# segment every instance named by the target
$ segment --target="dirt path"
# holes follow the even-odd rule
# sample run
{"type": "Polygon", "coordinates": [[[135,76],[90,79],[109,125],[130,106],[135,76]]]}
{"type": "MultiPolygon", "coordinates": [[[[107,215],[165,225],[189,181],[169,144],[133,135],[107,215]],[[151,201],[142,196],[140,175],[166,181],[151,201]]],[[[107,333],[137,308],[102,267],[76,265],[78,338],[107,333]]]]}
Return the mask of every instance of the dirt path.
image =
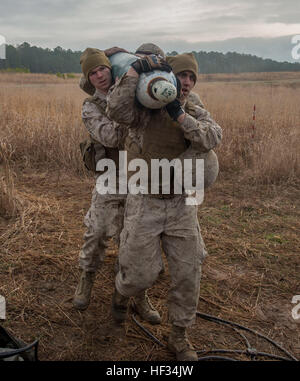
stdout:
{"type": "MultiPolygon", "coordinates": [[[[82,313],[73,309],[71,302],[78,278],[78,256],[84,231],[83,218],[89,206],[93,181],[89,179],[79,179],[65,174],[35,173],[24,173],[15,180],[18,195],[23,204],[23,213],[19,219],[7,221],[0,218],[0,294],[7,298],[7,320],[2,324],[28,343],[40,337],[39,358],[45,360],[174,360],[174,356],[167,349],[156,344],[142,332],[129,316],[124,332],[113,329],[109,312],[114,279],[113,265],[116,255],[115,247],[108,248],[105,264],[97,276],[91,304],[88,310],[82,313]]],[[[223,179],[211,190],[207,192],[204,204],[199,209],[199,218],[203,236],[210,254],[204,264],[198,310],[241,324],[265,334],[300,358],[299,320],[292,319],[292,297],[300,294],[299,227],[299,192],[296,187],[284,188],[263,188],[257,190],[223,179]]],[[[196,324],[189,331],[190,339],[199,350],[218,348],[229,349],[245,349],[245,341],[230,328],[197,318],[196,324]]],[[[163,316],[163,324],[155,327],[143,323],[162,343],[166,344],[169,327],[166,304],[170,279],[167,271],[158,280],[150,292],[151,299],[163,316]]],[[[261,351],[283,355],[268,343],[250,334],[248,337],[253,347],[261,351]]],[[[247,356],[241,355],[240,359],[249,360],[247,356]]]]}

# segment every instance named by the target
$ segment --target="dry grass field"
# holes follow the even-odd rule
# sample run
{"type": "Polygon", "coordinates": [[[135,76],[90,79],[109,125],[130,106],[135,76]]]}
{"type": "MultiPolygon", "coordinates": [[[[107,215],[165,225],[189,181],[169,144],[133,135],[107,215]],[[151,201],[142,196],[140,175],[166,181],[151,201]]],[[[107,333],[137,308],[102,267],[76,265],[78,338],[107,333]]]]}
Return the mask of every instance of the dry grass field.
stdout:
{"type": "MultiPolygon", "coordinates": [[[[159,346],[141,330],[129,316],[124,333],[112,330],[109,308],[114,280],[113,267],[117,251],[113,244],[108,248],[104,267],[98,272],[90,308],[84,312],[73,310],[71,302],[78,278],[78,256],[84,231],[83,218],[89,207],[94,180],[83,168],[78,145],[87,135],[80,117],[81,105],[85,95],[78,87],[79,77],[63,79],[52,75],[13,73],[0,73],[0,295],[5,296],[7,303],[7,318],[3,325],[28,343],[39,337],[39,359],[45,360],[174,360],[174,356],[163,346],[159,346]]],[[[300,294],[299,182],[300,166],[299,157],[300,135],[300,73],[248,73],[237,75],[201,75],[195,89],[214,118],[223,128],[224,136],[222,144],[217,150],[220,163],[220,174],[217,183],[206,192],[204,203],[199,208],[199,221],[209,254],[204,264],[198,310],[251,328],[274,340],[300,359],[299,320],[292,319],[292,297],[300,294]],[[255,130],[252,129],[253,105],[256,109],[255,130]]],[[[245,339],[229,327],[204,320],[199,317],[195,325],[189,331],[190,338],[199,351],[218,349],[246,350],[245,339]]],[[[163,324],[155,327],[144,324],[162,343],[166,344],[169,327],[166,304],[170,280],[167,270],[150,291],[151,299],[163,316],[163,324]]],[[[244,333],[253,347],[259,351],[286,356],[282,352],[255,335],[244,333]]],[[[250,360],[245,354],[231,354],[237,359],[250,360]]],[[[257,356],[256,360],[267,360],[267,357],[257,356]]]]}

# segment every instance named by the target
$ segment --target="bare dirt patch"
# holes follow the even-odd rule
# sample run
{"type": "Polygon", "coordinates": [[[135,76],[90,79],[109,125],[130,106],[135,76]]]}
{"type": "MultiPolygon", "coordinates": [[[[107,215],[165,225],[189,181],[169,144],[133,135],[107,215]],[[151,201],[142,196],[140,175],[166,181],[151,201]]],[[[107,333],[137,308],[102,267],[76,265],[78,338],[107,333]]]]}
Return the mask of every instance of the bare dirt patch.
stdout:
{"type": "MultiPolygon", "coordinates": [[[[109,247],[103,268],[98,272],[90,306],[86,312],[79,312],[73,309],[71,301],[78,279],[78,256],[84,231],[83,218],[89,206],[93,182],[92,178],[80,178],[62,173],[40,172],[25,171],[21,176],[17,176],[15,186],[19,196],[23,201],[23,211],[20,216],[9,220],[0,217],[0,270],[1,274],[0,293],[7,299],[7,319],[3,325],[28,343],[40,337],[39,356],[41,360],[174,360],[174,355],[145,335],[129,316],[124,331],[113,326],[110,315],[110,305],[114,282],[114,264],[117,253],[115,246],[109,247]]],[[[205,202],[199,209],[199,219],[204,239],[210,254],[203,265],[203,272],[198,310],[246,326],[262,333],[280,344],[300,359],[299,321],[292,319],[292,296],[300,294],[299,227],[299,191],[297,186],[254,187],[222,178],[206,195],[205,202]]],[[[189,336],[198,350],[224,349],[246,349],[245,341],[231,328],[198,318],[195,325],[189,329],[189,336]]],[[[143,323],[162,343],[166,345],[169,328],[167,309],[167,294],[170,282],[168,269],[149,292],[151,299],[162,315],[163,321],[161,325],[153,327],[143,323]]],[[[284,355],[265,341],[250,334],[246,334],[252,346],[261,351],[279,355],[284,355]]],[[[239,359],[250,360],[246,355],[234,355],[239,359]]]]}

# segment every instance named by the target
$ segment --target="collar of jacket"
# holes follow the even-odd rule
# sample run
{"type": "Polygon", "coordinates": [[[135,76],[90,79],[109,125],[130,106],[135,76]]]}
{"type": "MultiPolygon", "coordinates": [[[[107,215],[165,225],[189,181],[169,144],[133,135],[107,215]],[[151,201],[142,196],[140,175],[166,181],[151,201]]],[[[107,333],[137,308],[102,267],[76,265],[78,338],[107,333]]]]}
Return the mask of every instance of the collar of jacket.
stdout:
{"type": "Polygon", "coordinates": [[[97,89],[96,90],[94,94],[94,96],[95,96],[100,99],[103,100],[107,99],[106,98],[106,94],[105,94],[97,89]]]}

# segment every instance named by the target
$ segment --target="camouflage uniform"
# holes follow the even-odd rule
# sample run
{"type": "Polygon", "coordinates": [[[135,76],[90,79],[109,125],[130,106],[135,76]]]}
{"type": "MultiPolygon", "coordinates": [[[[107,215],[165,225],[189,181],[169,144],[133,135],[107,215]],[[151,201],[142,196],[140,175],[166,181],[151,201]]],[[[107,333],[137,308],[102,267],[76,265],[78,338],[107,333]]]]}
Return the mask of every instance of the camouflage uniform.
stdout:
{"type": "Polygon", "coordinates": [[[205,108],[205,107],[198,94],[194,92],[190,92],[189,97],[188,95],[188,100],[192,102],[194,105],[199,106],[203,108],[205,108]]]}
{"type": "MultiPolygon", "coordinates": [[[[98,193],[95,186],[92,196],[91,206],[84,219],[87,229],[84,235],[84,243],[79,258],[79,264],[81,269],[88,272],[95,272],[104,259],[106,244],[108,239],[113,238],[118,245],[119,238],[123,225],[124,203],[125,205],[126,195],[112,195],[110,194],[102,195],[98,193]]],[[[121,148],[123,139],[124,129],[114,122],[107,118],[105,114],[101,113],[97,105],[88,99],[84,103],[82,109],[82,119],[92,139],[96,142],[94,145],[96,153],[96,161],[106,157],[106,147],[116,147],[121,148]]],[[[95,101],[100,103],[105,111],[106,103],[106,96],[97,90],[94,95],[95,101]]],[[[100,174],[95,174],[96,181],[100,174]]]]}
{"type": "MultiPolygon", "coordinates": [[[[121,239],[119,256],[120,268],[116,278],[116,291],[125,297],[133,296],[153,285],[159,273],[161,252],[160,241],[167,258],[172,281],[168,301],[170,322],[179,327],[186,327],[191,325],[195,319],[200,287],[201,265],[206,254],[206,250],[201,235],[197,217],[197,206],[189,206],[185,204],[185,195],[177,195],[167,198],[140,194],[134,195],[128,194],[124,217],[124,228],[121,234],[121,239]]],[[[135,147],[136,152],[143,151],[145,136],[151,137],[151,133],[146,134],[150,124],[155,118],[157,125],[156,132],[164,129],[164,123],[167,113],[165,109],[154,112],[145,108],[137,107],[135,103],[135,90],[138,79],[124,75],[110,90],[107,97],[107,115],[112,119],[123,125],[128,126],[128,139],[131,147],[135,147]]],[[[210,117],[209,113],[203,108],[194,106],[196,119],[190,115],[186,114],[184,122],[179,126],[178,122],[176,129],[180,128],[183,135],[182,140],[188,140],[200,151],[206,152],[215,147],[221,140],[221,128],[210,117]]],[[[165,143],[166,150],[169,142],[167,136],[164,141],[156,142],[161,146],[165,143]]]]}

